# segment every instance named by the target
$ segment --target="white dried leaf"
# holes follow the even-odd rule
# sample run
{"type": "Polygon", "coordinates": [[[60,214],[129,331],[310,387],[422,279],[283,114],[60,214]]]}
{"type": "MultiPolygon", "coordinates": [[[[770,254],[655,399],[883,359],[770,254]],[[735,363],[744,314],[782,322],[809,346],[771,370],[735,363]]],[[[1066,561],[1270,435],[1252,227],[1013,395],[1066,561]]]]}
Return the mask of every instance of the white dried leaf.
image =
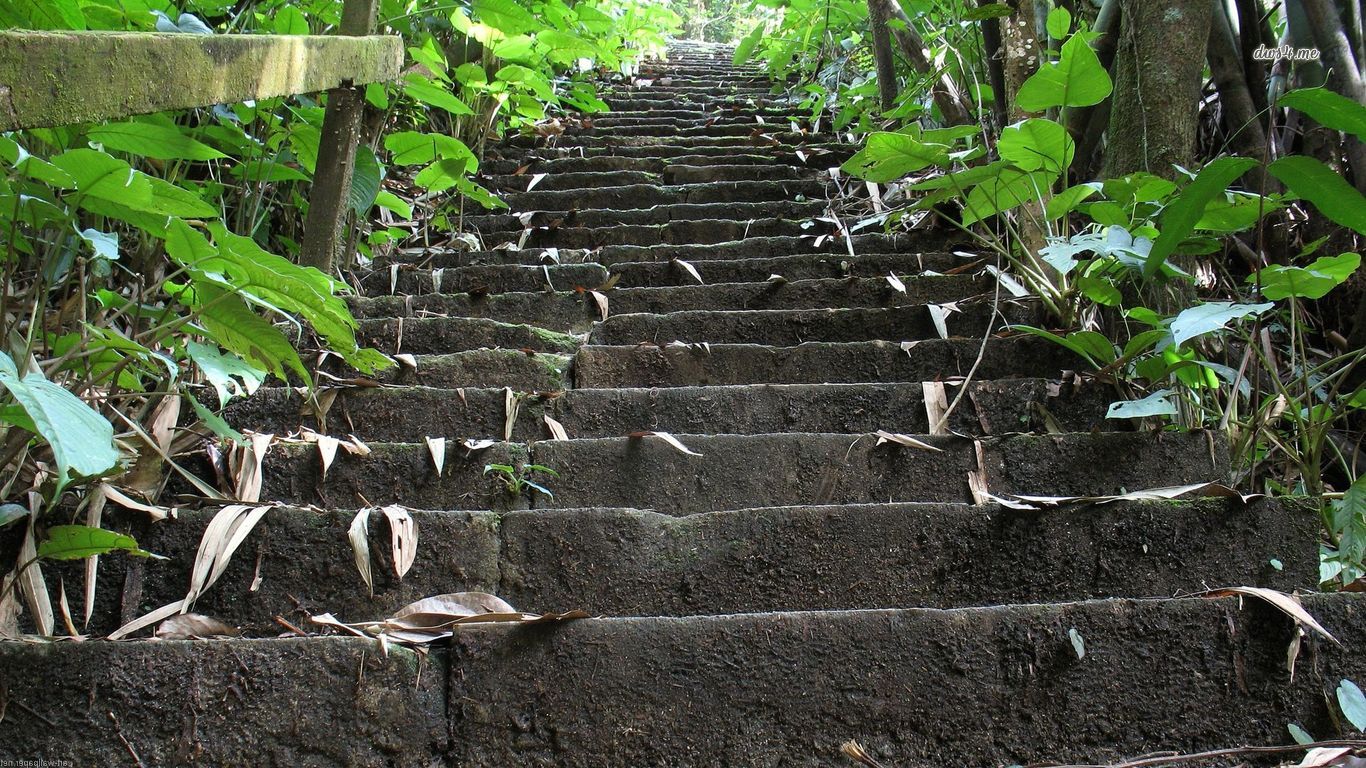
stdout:
{"type": "Polygon", "coordinates": [[[526,191],[530,192],[543,180],[549,175],[546,173],[540,173],[532,176],[527,185],[526,191]]]}
{"type": "Polygon", "coordinates": [[[30,503],[31,513],[17,560],[20,565],[29,564],[18,576],[20,591],[29,607],[38,635],[52,636],[55,628],[55,618],[46,582],[41,569],[41,564],[37,557],[34,529],[36,510],[30,503]]]}
{"type": "Polygon", "coordinates": [[[356,436],[352,434],[348,436],[348,441],[342,443],[342,448],[352,455],[357,455],[363,457],[370,455],[372,451],[368,446],[356,436]]]}
{"type": "Polygon", "coordinates": [[[415,355],[408,353],[394,355],[394,358],[407,367],[417,371],[418,365],[415,355]]]}
{"type": "Polygon", "coordinates": [[[444,469],[446,438],[442,437],[438,438],[426,437],[426,443],[437,473],[438,477],[442,476],[444,469]]]}
{"type": "Polygon", "coordinates": [[[888,273],[890,274],[885,278],[893,289],[902,294],[906,294],[907,290],[904,282],[897,277],[894,273],[888,273]]]}
{"type": "Polygon", "coordinates": [[[505,399],[505,419],[503,440],[507,442],[511,441],[520,405],[520,397],[519,399],[510,387],[504,387],[505,399]]]}
{"type": "Polygon", "coordinates": [[[676,258],[672,260],[689,273],[699,284],[703,284],[704,281],[699,272],[694,265],[681,259],[676,258]]]}
{"type": "Polygon", "coordinates": [[[353,551],[354,562],[362,579],[367,586],[371,597],[374,593],[373,578],[368,540],[367,524],[371,509],[366,508],[358,511],[349,527],[347,536],[353,551]]]}
{"type": "Polygon", "coordinates": [[[899,433],[893,433],[882,430],[878,430],[875,434],[878,439],[876,443],[879,446],[885,443],[892,443],[906,447],[910,447],[935,452],[942,452],[942,449],[936,447],[905,434],[899,433]]]}
{"type": "Polygon", "coordinates": [[[187,610],[221,575],[226,568],[232,556],[259,521],[274,506],[268,505],[253,507],[249,505],[235,504],[226,506],[215,515],[203,532],[191,573],[191,583],[183,603],[187,610]]]}
{"type": "Polygon", "coordinates": [[[438,293],[442,292],[442,282],[444,274],[444,268],[436,268],[431,271],[431,279],[433,292],[438,293]]]}
{"type": "Polygon", "coordinates": [[[628,437],[637,438],[652,436],[658,437],[672,447],[685,454],[693,456],[702,456],[702,454],[692,450],[686,446],[669,432],[649,431],[631,433],[628,437]]]}
{"type": "Polygon", "coordinates": [[[557,420],[547,414],[543,414],[543,419],[551,434],[551,440],[568,440],[569,438],[563,425],[557,420]]]}
{"type": "Polygon", "coordinates": [[[946,435],[950,433],[947,424],[948,401],[945,387],[943,382],[922,382],[922,390],[929,434],[934,435],[946,435]]]}
{"type": "Polygon", "coordinates": [[[599,291],[593,290],[588,292],[593,299],[597,306],[601,319],[605,321],[608,317],[609,313],[609,301],[607,295],[599,291]]]}
{"type": "MultiPolygon", "coordinates": [[[[99,555],[92,555],[85,561],[85,581],[83,626],[87,626],[93,613],[98,571],[97,567],[99,555]]],[[[88,498],[85,524],[92,528],[100,528],[102,523],[102,513],[107,500],[106,490],[107,486],[102,483],[92,486],[88,498]]]]}
{"type": "Polygon", "coordinates": [[[392,554],[396,574],[400,581],[413,565],[417,553],[418,533],[415,521],[408,510],[398,505],[390,505],[380,509],[390,525],[392,554]]]}
{"type": "Polygon", "coordinates": [[[473,452],[486,449],[497,444],[497,441],[489,439],[466,439],[460,443],[468,452],[473,452]]]}
{"type": "Polygon", "coordinates": [[[940,338],[945,339],[949,338],[946,320],[948,313],[942,305],[936,305],[932,304],[927,306],[931,319],[940,338]]]}
{"type": "Polygon", "coordinates": [[[396,293],[397,284],[400,266],[398,263],[390,264],[389,270],[390,274],[390,294],[392,295],[396,293]]]}
{"type": "Polygon", "coordinates": [[[336,457],[338,447],[340,446],[340,440],[326,435],[319,434],[316,438],[317,447],[320,455],[322,466],[322,477],[325,482],[329,470],[336,457]]]}
{"type": "Polygon", "coordinates": [[[1306,627],[1319,633],[1325,638],[1338,645],[1342,645],[1336,638],[1305,610],[1296,597],[1269,588],[1239,586],[1216,589],[1203,593],[1203,596],[1214,598],[1235,595],[1256,597],[1263,600],[1287,615],[1301,627],[1306,627]]]}

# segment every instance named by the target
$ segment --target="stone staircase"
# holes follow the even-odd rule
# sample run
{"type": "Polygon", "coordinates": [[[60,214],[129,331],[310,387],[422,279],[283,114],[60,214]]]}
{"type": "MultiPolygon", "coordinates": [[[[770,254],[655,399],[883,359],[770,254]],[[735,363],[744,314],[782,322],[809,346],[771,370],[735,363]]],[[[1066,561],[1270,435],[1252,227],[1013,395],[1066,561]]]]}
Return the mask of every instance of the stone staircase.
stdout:
{"type": "MultiPolygon", "coordinates": [[[[373,386],[342,390],[322,421],[288,388],[266,389],[229,413],[236,427],[287,435],[302,426],[366,441],[368,457],[340,453],[325,479],[315,445],[278,445],[268,454],[263,498],[278,501],[196,608],[256,638],[208,642],[10,644],[0,647],[0,756],[98,765],[501,766],[841,766],[840,743],[854,738],[888,768],[1108,761],[1145,752],[1288,742],[1291,721],[1322,738],[1337,734],[1332,693],[1343,676],[1366,682],[1359,599],[1309,595],[1303,602],[1345,645],[1306,636],[1291,678],[1286,655],[1297,630],[1284,615],[1255,600],[1191,597],[1214,586],[1315,587],[1319,520],[1314,506],[1266,500],[1129,501],[1028,511],[973,504],[968,473],[980,473],[992,494],[1092,495],[1225,479],[1230,461],[1222,435],[1125,432],[1103,418],[1108,392],[1062,380],[1078,364],[1055,344],[1002,332],[1003,323],[1043,320],[1031,302],[994,302],[995,283],[941,235],[867,236],[825,238],[826,170],[853,151],[832,134],[808,133],[754,68],[732,68],[728,49],[680,44],[647,87],[619,87],[606,98],[614,111],[561,135],[553,148],[518,137],[498,146],[482,166],[513,212],[467,217],[486,250],[430,250],[379,263],[353,302],[365,342],[414,360],[373,386]],[[526,612],[585,610],[599,618],[527,627],[471,627],[426,654],[349,637],[282,638],[277,616],[310,630],[309,613],[374,620],[419,597],[464,590],[492,591],[526,612]],[[413,510],[421,539],[413,570],[395,579],[384,522],[371,521],[375,595],[360,582],[346,534],[357,507],[399,503],[413,510]],[[536,476],[553,494],[508,495],[485,464],[547,465],[560,476],[536,476]],[[943,434],[932,434],[925,399],[956,396],[966,389],[943,434]],[[444,471],[438,476],[425,438],[448,438],[444,471]],[[942,339],[928,306],[958,303],[942,339]],[[912,435],[927,448],[877,442],[876,430],[912,435]],[[606,321],[590,293],[614,278],[606,321]],[[671,432],[694,456],[644,432],[671,432]],[[551,441],[547,417],[561,424],[571,439],[551,441]],[[467,452],[463,439],[499,442],[467,452]],[[508,390],[520,405],[507,425],[508,390]]],[[[103,558],[94,634],[183,596],[209,510],[152,526],[124,521],[164,563],[103,558]]],[[[68,593],[80,593],[75,569],[65,572],[68,593]]]]}

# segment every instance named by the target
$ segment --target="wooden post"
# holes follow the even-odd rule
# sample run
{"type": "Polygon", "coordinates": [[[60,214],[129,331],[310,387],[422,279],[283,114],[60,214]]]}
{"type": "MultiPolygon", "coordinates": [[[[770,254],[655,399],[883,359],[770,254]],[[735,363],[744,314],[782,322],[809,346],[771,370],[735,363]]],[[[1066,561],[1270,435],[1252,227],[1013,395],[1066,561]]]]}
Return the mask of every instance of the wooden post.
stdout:
{"type": "MultiPolygon", "coordinates": [[[[363,92],[352,85],[346,85],[328,91],[328,103],[324,118],[308,213],[306,218],[300,263],[330,274],[347,241],[345,230],[349,205],[348,203],[364,105],[363,92]]],[[[339,34],[347,36],[364,36],[374,32],[379,0],[345,0],[339,34]]]]}

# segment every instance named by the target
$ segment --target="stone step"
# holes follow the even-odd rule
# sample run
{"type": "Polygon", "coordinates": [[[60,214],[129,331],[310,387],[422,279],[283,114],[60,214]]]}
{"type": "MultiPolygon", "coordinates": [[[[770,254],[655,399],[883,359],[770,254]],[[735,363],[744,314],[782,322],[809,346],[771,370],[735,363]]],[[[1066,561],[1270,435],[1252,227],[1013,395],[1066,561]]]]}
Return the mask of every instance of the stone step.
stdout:
{"type": "MultiPolygon", "coordinates": [[[[665,314],[618,314],[594,325],[588,342],[597,345],[624,345],[648,343],[664,345],[677,341],[692,343],[764,344],[774,346],[793,346],[807,342],[914,341],[938,338],[930,309],[915,305],[886,308],[813,309],[808,310],[684,311],[665,314]]],[[[1006,304],[1001,309],[1002,319],[993,319],[993,310],[988,304],[980,303],[961,307],[961,311],[948,317],[945,323],[950,337],[979,337],[987,331],[989,321],[995,330],[1004,324],[1039,324],[1044,318],[1037,307],[1006,304]]]]}
{"type": "MultiPolygon", "coordinates": [[[[471,387],[511,388],[517,391],[560,391],[571,382],[570,369],[572,357],[566,354],[544,353],[529,353],[520,349],[476,349],[464,351],[414,356],[415,368],[403,363],[368,379],[389,386],[414,385],[453,389],[471,387]]],[[[356,372],[336,369],[329,372],[343,378],[353,378],[356,372]]]]}
{"type": "MultiPolygon", "coordinates": [[[[968,259],[951,254],[937,253],[911,253],[867,254],[852,258],[843,253],[807,253],[788,256],[735,259],[718,259],[690,264],[707,283],[720,283],[766,281],[775,274],[789,281],[851,277],[880,278],[893,274],[901,276],[928,271],[940,273],[971,264],[968,259]]],[[[619,276],[619,286],[651,285],[656,286],[697,284],[697,280],[689,270],[675,261],[618,262],[610,268],[611,275],[619,276]]]]}
{"type": "Polygon", "coordinates": [[[500,444],[468,455],[459,445],[449,445],[440,477],[426,443],[369,443],[371,454],[362,458],[339,451],[324,482],[317,449],[312,445],[279,446],[267,456],[262,498],[293,504],[344,507],[400,503],[415,508],[464,510],[516,508],[530,503],[537,508],[615,507],[647,509],[674,516],[752,507],[925,501],[963,503],[970,501],[968,472],[979,470],[979,456],[993,494],[1102,495],[1131,490],[1224,480],[1229,468],[1226,441],[1205,433],[1177,434],[1104,433],[971,438],[921,436],[922,441],[939,448],[938,452],[889,444],[876,447],[873,435],[787,433],[764,435],[678,435],[678,440],[702,456],[685,455],[656,437],[578,439],[536,442],[530,452],[522,444],[500,444]],[[487,463],[518,465],[521,461],[546,466],[560,474],[544,482],[555,497],[510,497],[497,479],[481,473],[487,463]]]}
{"type": "Polygon", "coordinates": [[[604,127],[633,124],[633,121],[669,121],[698,122],[715,119],[726,121],[746,121],[752,124],[760,123],[786,125],[793,120],[802,121],[810,119],[809,111],[786,109],[733,109],[707,110],[694,108],[688,109],[616,110],[588,117],[595,127],[604,127]]]}
{"type": "Polygon", "coordinates": [[[710,244],[734,241],[750,237],[798,237],[804,234],[817,235],[822,234],[820,226],[804,226],[805,222],[782,218],[758,218],[744,221],[725,218],[715,219],[682,219],[663,224],[619,225],[607,227],[577,227],[537,228],[523,239],[521,230],[513,232],[505,230],[497,234],[486,235],[485,240],[491,247],[504,243],[534,248],[594,249],[616,245],[633,245],[637,246],[710,244]]]}
{"type": "MultiPolygon", "coordinates": [[[[695,151],[699,148],[753,148],[780,147],[785,145],[791,152],[805,145],[819,146],[836,141],[837,137],[825,134],[792,133],[784,125],[775,130],[764,133],[762,137],[738,136],[695,135],[631,136],[618,137],[611,135],[563,136],[556,144],[561,147],[607,150],[614,154],[620,154],[620,150],[627,147],[658,152],[662,150],[688,149],[695,151]]],[[[542,146],[544,140],[538,136],[516,136],[505,140],[501,145],[511,148],[529,148],[542,146]]]]}
{"type": "MultiPolygon", "coordinates": [[[[959,275],[905,278],[903,293],[894,289],[885,278],[855,278],[680,286],[618,288],[605,292],[612,314],[625,314],[783,309],[876,308],[951,302],[990,291],[990,278],[959,275]]],[[[481,317],[508,323],[522,323],[564,332],[586,333],[601,316],[596,300],[580,289],[557,292],[519,292],[490,295],[459,293],[383,296],[350,299],[348,303],[356,317],[364,318],[421,317],[428,316],[481,317]]],[[[577,287],[593,289],[601,280],[577,287]]],[[[559,288],[575,286],[561,282],[559,288]]],[[[538,268],[522,267],[529,272],[538,268]]]]}
{"type": "MultiPolygon", "coordinates": [[[[819,256],[822,250],[827,257],[849,260],[850,243],[841,237],[804,234],[799,236],[761,237],[699,245],[658,244],[647,246],[605,246],[592,250],[563,248],[549,253],[545,247],[475,251],[452,248],[410,248],[379,256],[375,259],[375,270],[386,270],[394,263],[419,265],[423,268],[447,268],[480,265],[516,264],[534,266],[553,263],[591,262],[607,265],[648,262],[666,264],[677,258],[691,262],[701,271],[712,260],[755,261],[794,255],[819,256]]],[[[949,251],[975,254],[975,248],[958,241],[955,233],[925,230],[903,235],[855,235],[851,240],[856,260],[873,255],[902,254],[927,255],[949,251]]],[[[972,259],[965,255],[959,265],[969,263],[972,259]]],[[[758,279],[767,279],[771,273],[763,273],[758,279]]]]}
{"type": "Polygon", "coordinates": [[[637,158],[656,161],[684,157],[695,164],[698,157],[716,157],[730,163],[739,157],[750,156],[759,151],[770,155],[772,163],[807,166],[823,169],[840,165],[857,151],[847,144],[834,143],[793,145],[789,144],[754,146],[731,143],[696,143],[692,144],[657,144],[645,145],[540,147],[504,146],[491,150],[490,157],[496,161],[510,158],[519,160],[530,153],[547,158],[568,158],[572,157],[590,159],[601,157],[637,158]],[[798,156],[799,151],[806,160],[798,156]]]}
{"type": "MultiPolygon", "coordinates": [[[[412,569],[400,581],[393,572],[389,529],[374,511],[367,530],[376,588],[372,596],[355,569],[347,532],[357,511],[279,507],[266,513],[212,589],[197,601],[196,609],[257,637],[280,633],[275,615],[305,627],[308,615],[327,612],[349,621],[378,619],[423,596],[466,590],[494,592],[524,611],[563,611],[570,606],[605,616],[676,616],[806,610],[840,610],[921,607],[948,609],[995,604],[1117,597],[1169,597],[1198,592],[1212,585],[1247,585],[1290,591],[1315,585],[1318,509],[1301,501],[1208,500],[1128,502],[1028,512],[960,504],[882,504],[753,508],[676,518],[630,509],[579,509],[496,512],[411,511],[419,535],[412,569]]],[[[200,540],[214,510],[186,512],[159,525],[130,519],[125,528],[147,549],[169,559],[149,562],[104,558],[90,632],[105,634],[119,627],[122,615],[139,615],[184,596],[200,540]]],[[[79,565],[44,568],[54,591],[59,577],[79,581],[79,565]]]]}
{"type": "Polygon", "coordinates": [[[366,273],[360,279],[360,288],[366,295],[415,294],[438,292],[451,293],[496,294],[519,291],[541,291],[547,286],[585,286],[593,288],[603,284],[609,277],[607,269],[601,265],[592,263],[550,265],[474,265],[450,268],[418,269],[403,264],[396,274],[385,268],[366,273]]]}
{"type": "MultiPolygon", "coordinates": [[[[587,172],[549,172],[534,185],[533,191],[546,192],[577,190],[581,192],[616,186],[700,185],[717,182],[794,181],[816,173],[782,165],[773,166],[737,165],[707,165],[697,166],[670,164],[660,172],[637,170],[626,170],[587,172]]],[[[491,177],[484,183],[487,188],[507,194],[526,192],[534,178],[540,175],[540,171],[518,175],[500,175],[491,177]]],[[[686,202],[684,198],[672,202],[686,202]]]]}
{"type": "Polygon", "coordinates": [[[387,354],[411,353],[416,354],[440,354],[489,348],[568,354],[572,354],[580,344],[578,339],[563,333],[523,324],[506,323],[482,318],[442,317],[399,317],[361,320],[355,336],[361,345],[374,347],[387,354]]]}
{"type": "MultiPolygon", "coordinates": [[[[570,437],[617,437],[648,430],[698,434],[757,434],[803,432],[864,434],[881,430],[903,433],[923,433],[929,430],[922,385],[918,382],[719,386],[666,388],[576,389],[563,392],[523,392],[511,438],[524,442],[551,438],[543,415],[559,421],[570,437]]],[[[343,437],[353,434],[365,441],[400,442],[418,437],[444,437],[454,439],[502,439],[507,425],[504,388],[440,388],[412,387],[341,389],[321,419],[309,401],[288,387],[265,388],[227,408],[226,416],[237,428],[276,434],[294,434],[302,426],[343,437]]],[[[971,382],[947,425],[957,433],[973,435],[1016,433],[1045,429],[1042,413],[1049,412],[1061,428],[1074,431],[1117,427],[1121,422],[1104,423],[1105,408],[1116,396],[1098,387],[1079,393],[1049,395],[1058,385],[1042,378],[971,382]]],[[[959,397],[960,388],[951,384],[943,388],[948,401],[959,397]]]]}
{"type": "Polygon", "coordinates": [[[1338,734],[1330,709],[1331,693],[1342,678],[1360,678],[1366,666],[1354,649],[1366,636],[1355,615],[1366,603],[1360,596],[1326,595],[1304,600],[1346,642],[1346,650],[1314,640],[1318,665],[1301,664],[1292,683],[1286,674],[1285,651],[1296,629],[1284,615],[1256,601],[1190,599],[1155,601],[1108,600],[1050,605],[1005,606],[943,611],[928,609],[585,621],[528,631],[495,626],[457,634],[451,655],[452,761],[467,766],[546,764],[626,766],[841,765],[840,744],[855,738],[881,763],[891,766],[993,766],[1052,762],[1107,764],[1157,749],[1190,752],[1247,744],[1284,745],[1287,722],[1297,722],[1314,734],[1338,734]],[[1084,658],[1073,648],[1084,641],[1084,658]]]}
{"type": "Polygon", "coordinates": [[[914,382],[966,376],[981,356],[976,375],[981,379],[1036,376],[1053,379],[1066,370],[1079,370],[1084,362],[1057,344],[1033,336],[1018,335],[984,341],[964,339],[918,341],[908,350],[896,342],[876,341],[846,343],[811,342],[785,348],[752,344],[668,345],[638,344],[618,346],[584,345],[573,358],[574,386],[580,388],[643,387],[651,388],[689,386],[777,383],[844,383],[906,381],[914,382]]]}
{"type": "MultiPolygon", "coordinates": [[[[565,226],[612,226],[618,224],[657,224],[672,220],[822,215],[825,209],[825,183],[814,179],[719,181],[670,185],[655,183],[607,183],[588,189],[542,190],[538,187],[529,192],[509,192],[502,196],[515,212],[539,211],[530,224],[541,226],[555,219],[565,219],[565,226]],[[579,211],[573,218],[567,217],[570,210],[579,211]],[[797,203],[804,198],[812,202],[797,203]]],[[[485,220],[500,222],[501,229],[519,229],[527,225],[515,213],[489,216],[466,216],[466,221],[478,226],[485,220]]]]}
{"type": "MultiPolygon", "coordinates": [[[[556,156],[553,151],[539,150],[531,154],[487,160],[481,165],[482,172],[496,176],[519,173],[529,180],[532,175],[540,173],[557,174],[567,173],[629,171],[664,174],[676,167],[680,169],[716,165],[751,167],[757,175],[767,169],[781,170],[788,165],[806,166],[790,152],[783,161],[778,154],[764,154],[750,153],[738,154],[733,150],[727,153],[689,155],[682,154],[667,158],[619,156],[603,154],[588,157],[556,156]]],[[[551,181],[549,175],[542,184],[551,181]]],[[[798,168],[799,171],[815,169],[798,168]]]]}
{"type": "Polygon", "coordinates": [[[1297,630],[1283,614],[1253,599],[1110,600],[956,609],[911,609],[582,620],[537,627],[472,626],[459,629],[449,649],[425,655],[352,637],[129,643],[7,643],[0,646],[10,710],[0,727],[7,753],[83,765],[123,765],[132,750],[143,764],[294,765],[302,754],[320,765],[539,765],[839,765],[841,743],[856,738],[877,761],[896,766],[999,765],[1045,762],[1108,763],[1160,749],[1186,753],[1236,745],[1283,745],[1288,721],[1324,737],[1339,733],[1331,703],[1338,681],[1366,677],[1366,665],[1353,649],[1366,642],[1361,594],[1305,596],[1304,606],[1343,641],[1344,647],[1308,639],[1314,662],[1301,661],[1291,682],[1285,651],[1297,630]],[[117,727],[89,727],[96,713],[115,713],[117,727]]]}
{"type": "MultiPolygon", "coordinates": [[[[465,216],[464,225],[487,236],[527,229],[608,229],[619,226],[657,226],[676,222],[685,224],[700,220],[721,220],[740,222],[758,219],[796,219],[807,220],[824,214],[828,205],[823,199],[814,201],[792,201],[789,194],[778,199],[760,202],[667,203],[655,205],[643,200],[639,203],[647,207],[614,209],[548,210],[529,205],[517,205],[524,213],[465,216]]],[[[552,200],[561,204],[578,193],[572,192],[533,192],[507,195],[511,198],[536,196],[537,200],[552,200]]],[[[602,189],[603,197],[625,195],[629,187],[602,189]]],[[[781,185],[774,184],[773,195],[782,195],[781,185]]],[[[631,205],[631,200],[620,200],[623,204],[631,205]]],[[[597,198],[597,194],[586,194],[582,196],[597,198]]]]}

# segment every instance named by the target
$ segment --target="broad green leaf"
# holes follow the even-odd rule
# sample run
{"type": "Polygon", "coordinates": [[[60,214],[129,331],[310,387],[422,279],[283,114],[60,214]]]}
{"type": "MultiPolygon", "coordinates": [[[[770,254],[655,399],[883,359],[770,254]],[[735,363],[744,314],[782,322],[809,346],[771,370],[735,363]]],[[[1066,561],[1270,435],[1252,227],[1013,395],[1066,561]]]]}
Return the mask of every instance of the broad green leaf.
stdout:
{"type": "Polygon", "coordinates": [[[462,159],[443,159],[432,163],[417,174],[413,179],[414,183],[432,192],[442,192],[455,186],[466,177],[466,162],[462,159]]]}
{"type": "Polygon", "coordinates": [[[416,165],[430,163],[437,159],[463,161],[465,172],[472,173],[477,170],[477,159],[472,151],[459,139],[441,134],[414,132],[410,131],[391,134],[385,138],[384,147],[392,153],[391,162],[400,165],[416,165]]]}
{"type": "Polygon", "coordinates": [[[1029,172],[1013,168],[1006,168],[996,177],[979,184],[968,193],[963,210],[963,225],[967,226],[1001,212],[1010,210],[1026,202],[1040,199],[1047,194],[1052,184],[1058,177],[1058,173],[1042,170],[1029,172]]]}
{"type": "Polygon", "coordinates": [[[1002,159],[982,166],[976,166],[959,171],[945,174],[909,185],[908,189],[917,190],[948,189],[957,193],[966,194],[967,190],[980,183],[998,176],[1011,165],[1002,159]]]}
{"type": "Polygon", "coordinates": [[[1017,106],[1027,112],[1040,112],[1053,107],[1089,106],[1099,103],[1109,96],[1113,87],[1110,76],[1100,62],[1095,52],[1081,35],[1074,34],[1062,45],[1059,62],[1044,62],[1037,71],[1021,85],[1016,98],[1017,106]]]}
{"type": "Polygon", "coordinates": [[[85,30],[87,26],[79,0],[16,0],[11,10],[28,23],[16,25],[41,30],[85,30]]]}
{"type": "Polygon", "coordinates": [[[152,190],[142,177],[127,163],[102,152],[90,149],[79,148],[67,151],[51,159],[52,163],[67,173],[74,181],[80,195],[106,199],[135,208],[141,204],[150,204],[152,190]]]}
{"type": "Polygon", "coordinates": [[[758,44],[762,38],[765,26],[764,22],[758,22],[752,31],[745,37],[735,49],[732,62],[734,66],[738,67],[745,63],[750,58],[758,44]]]}
{"type": "Polygon", "coordinates": [[[1362,140],[1366,140],[1366,107],[1328,89],[1323,87],[1317,88],[1293,90],[1287,93],[1279,100],[1278,105],[1295,109],[1307,115],[1320,124],[1332,129],[1353,134],[1362,140]]]}
{"type": "Polygon", "coordinates": [[[1142,418],[1161,416],[1175,416],[1179,412],[1175,404],[1171,402],[1170,397],[1174,393],[1170,390],[1164,389],[1156,391],[1141,399],[1132,401],[1120,401],[1111,403],[1107,411],[1106,418],[1111,419],[1142,418]]]}
{"type": "Polygon", "coordinates": [[[1086,331],[1076,332],[1064,337],[1040,328],[1022,325],[1013,325],[1012,329],[1022,331],[1046,339],[1074,352],[1098,369],[1110,364],[1116,359],[1114,347],[1102,334],[1086,331]]]}
{"type": "Polygon", "coordinates": [[[39,558],[50,560],[75,560],[117,552],[142,557],[152,557],[151,553],[139,548],[135,538],[102,528],[82,525],[59,525],[48,528],[46,538],[37,545],[36,553],[39,558]]]}
{"type": "Polygon", "coordinates": [[[876,132],[869,135],[865,147],[842,166],[843,171],[875,183],[886,183],[933,165],[948,164],[948,147],[941,144],[927,143],[907,134],[891,132],[876,132]]]}
{"type": "Polygon", "coordinates": [[[1037,118],[1031,118],[1007,127],[1002,131],[998,146],[999,155],[1023,171],[1044,170],[1060,174],[1071,166],[1075,152],[1075,144],[1064,127],[1055,121],[1037,118]]]}
{"type": "Polygon", "coordinates": [[[1296,195],[1310,202],[1325,216],[1336,223],[1354,230],[1359,234],[1366,235],[1366,198],[1344,179],[1317,159],[1298,154],[1279,158],[1268,167],[1269,172],[1282,182],[1296,195]]]}
{"type": "Polygon", "coordinates": [[[30,373],[21,377],[13,359],[0,352],[0,382],[32,422],[35,432],[46,441],[52,450],[57,469],[57,487],[59,491],[74,475],[78,477],[93,477],[108,472],[116,467],[120,454],[113,441],[113,427],[103,416],[69,391],[45,379],[40,373],[30,373]]]}
{"type": "Polygon", "coordinates": [[[364,216],[375,203],[383,176],[383,169],[373,151],[367,146],[360,146],[357,152],[348,199],[349,206],[358,217],[364,216]]]}
{"type": "Polygon", "coordinates": [[[268,372],[249,363],[237,355],[221,353],[216,347],[190,340],[186,344],[186,352],[218,394],[220,406],[224,406],[233,398],[250,396],[263,384],[268,372]]]}
{"type": "Polygon", "coordinates": [[[1179,347],[1189,340],[1208,333],[1224,328],[1229,322],[1251,316],[1256,316],[1274,307],[1273,303],[1245,304],[1226,302],[1211,302],[1190,307],[1178,314],[1171,322],[1170,326],[1175,345],[1179,347]]]}
{"type": "Polygon", "coordinates": [[[311,378],[292,344],[280,329],[257,314],[235,293],[207,279],[196,279],[191,287],[178,290],[171,286],[166,289],[178,296],[183,303],[198,311],[198,323],[215,342],[246,360],[273,374],[283,381],[287,381],[286,369],[291,370],[311,386],[311,378]]]}
{"type": "Polygon", "coordinates": [[[1052,221],[1062,217],[1074,211],[1077,205],[1094,195],[1098,191],[1094,183],[1086,183],[1071,187],[1049,199],[1045,207],[1045,221],[1052,221]]]}
{"type": "Polygon", "coordinates": [[[509,36],[539,31],[544,26],[531,13],[512,0],[474,0],[471,7],[476,17],[483,23],[509,36]]]}
{"type": "Polygon", "coordinates": [[[1145,278],[1152,278],[1194,228],[1210,201],[1224,194],[1229,184],[1257,165],[1257,161],[1245,158],[1224,157],[1215,160],[1203,168],[1193,181],[1164,209],[1158,222],[1159,235],[1155,240],[1145,262],[1143,272],[1145,278]]]}
{"type": "Polygon", "coordinates": [[[306,35],[311,33],[308,22],[304,15],[295,5],[283,4],[275,12],[273,23],[274,32],[279,35],[306,35]]]}
{"type": "Polygon", "coordinates": [[[244,181],[257,183],[266,182],[309,181],[309,175],[294,167],[278,162],[267,160],[252,160],[236,164],[229,169],[229,174],[244,181]]]}
{"type": "Polygon", "coordinates": [[[1366,696],[1356,684],[1344,678],[1337,689],[1337,699],[1344,715],[1357,731],[1366,731],[1366,696]]]}
{"type": "Polygon", "coordinates": [[[375,199],[375,204],[382,208],[394,213],[406,220],[412,219],[412,206],[387,190],[380,190],[375,199]]]}
{"type": "Polygon", "coordinates": [[[1361,265],[1361,255],[1354,253],[1345,253],[1335,257],[1320,257],[1306,267],[1274,265],[1261,270],[1255,275],[1249,277],[1248,282],[1261,281],[1261,293],[1267,299],[1278,300],[1290,297],[1313,299],[1321,298],[1334,288],[1348,280],[1361,265]]]}
{"type": "Polygon", "coordinates": [[[221,152],[185,135],[182,131],[172,127],[145,122],[130,121],[99,126],[89,130],[89,139],[109,149],[162,160],[173,160],[180,159],[201,161],[228,157],[221,152]]]}
{"type": "Polygon", "coordinates": [[[1046,26],[1049,37],[1055,40],[1060,40],[1066,37],[1071,28],[1072,17],[1070,12],[1064,7],[1055,7],[1048,12],[1046,20],[1046,26]]]}
{"type": "Polygon", "coordinates": [[[1288,723],[1287,728],[1292,738],[1296,743],[1301,745],[1313,743],[1316,740],[1306,731],[1302,727],[1295,723],[1288,723]]]}
{"type": "Polygon", "coordinates": [[[445,87],[437,84],[425,77],[415,74],[410,74],[405,78],[403,89],[407,95],[425,104],[442,109],[455,116],[472,115],[474,111],[445,87]]]}
{"type": "Polygon", "coordinates": [[[488,209],[507,209],[509,205],[484,188],[465,176],[457,180],[456,187],[461,194],[488,209]]]}
{"type": "Polygon", "coordinates": [[[1010,6],[1003,3],[993,3],[991,4],[966,8],[963,12],[963,21],[976,21],[999,18],[1010,16],[1013,12],[1010,6]]]}

